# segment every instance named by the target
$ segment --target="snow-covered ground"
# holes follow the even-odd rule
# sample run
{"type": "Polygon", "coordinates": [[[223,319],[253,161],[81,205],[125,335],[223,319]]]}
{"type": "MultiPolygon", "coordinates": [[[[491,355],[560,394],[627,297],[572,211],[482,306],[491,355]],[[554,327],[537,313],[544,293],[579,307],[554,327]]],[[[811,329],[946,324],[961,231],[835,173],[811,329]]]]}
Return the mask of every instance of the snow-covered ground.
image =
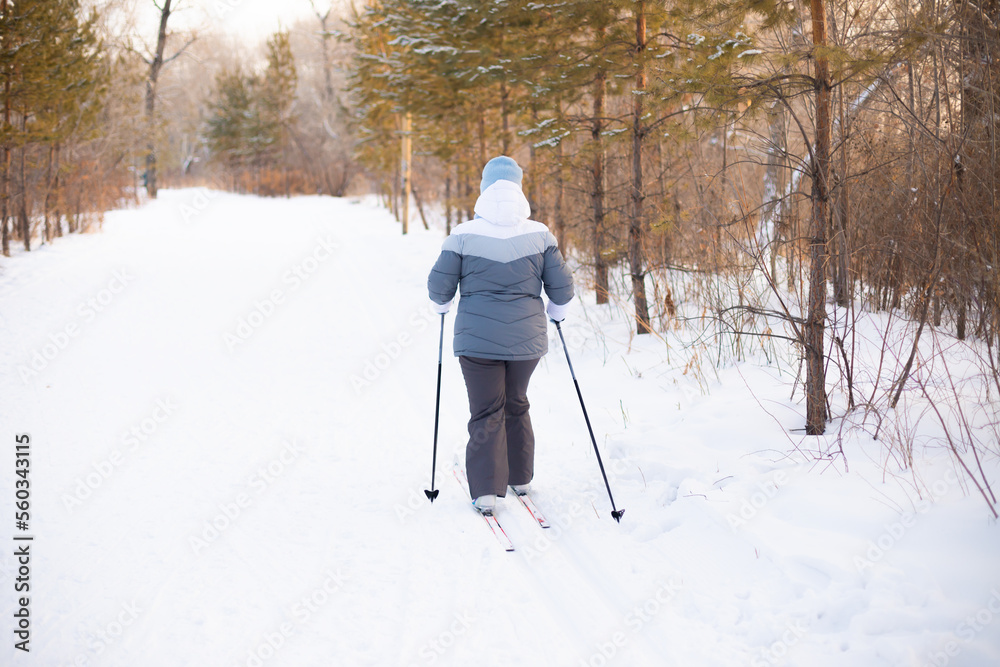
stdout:
{"type": "Polygon", "coordinates": [[[536,500],[555,526],[543,532],[511,498],[497,511],[518,550],[502,552],[449,472],[464,448],[467,406],[460,368],[448,351],[453,315],[448,315],[436,503],[428,503],[439,320],[427,308],[425,282],[443,233],[416,229],[404,238],[387,213],[368,202],[324,198],[264,199],[186,189],[164,192],[156,203],[110,214],[101,233],[65,238],[44,249],[0,262],[0,421],[5,461],[0,465],[0,600],[3,665],[241,666],[436,665],[919,666],[1000,664],[1000,532],[982,500],[953,470],[947,457],[921,452],[917,473],[898,471],[880,455],[881,443],[847,437],[847,461],[820,462],[794,450],[820,451],[833,442],[802,436],[803,407],[790,399],[788,371],[749,362],[708,372],[659,338],[629,339],[627,322],[582,295],[563,327],[624,521],[615,524],[561,347],[556,336],[529,389],[537,439],[536,500]],[[15,651],[16,577],[14,510],[15,435],[31,436],[31,652],[15,651]],[[915,474],[927,503],[913,494],[915,474]]]}

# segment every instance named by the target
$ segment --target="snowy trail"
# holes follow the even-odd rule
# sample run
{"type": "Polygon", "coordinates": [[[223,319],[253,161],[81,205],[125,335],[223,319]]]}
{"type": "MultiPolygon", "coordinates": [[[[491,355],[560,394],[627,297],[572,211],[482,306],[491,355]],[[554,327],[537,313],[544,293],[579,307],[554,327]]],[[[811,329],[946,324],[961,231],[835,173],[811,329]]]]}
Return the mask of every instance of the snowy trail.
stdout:
{"type": "MultiPolygon", "coordinates": [[[[710,390],[665,361],[656,341],[631,341],[609,314],[576,304],[565,330],[619,505],[628,510],[621,525],[614,523],[562,352],[556,341],[531,382],[532,417],[539,444],[534,496],[554,527],[543,532],[511,496],[497,512],[518,551],[504,554],[471,509],[449,468],[464,450],[467,404],[461,372],[449,350],[454,314],[447,318],[436,502],[427,503],[439,320],[426,306],[425,279],[442,241],[441,231],[416,230],[404,238],[386,213],[368,203],[326,198],[266,199],[189,190],[166,192],[142,209],[110,213],[103,233],[60,239],[55,245],[3,262],[0,286],[0,439],[31,433],[34,543],[32,654],[15,653],[6,631],[0,664],[246,667],[332,665],[794,665],[923,665],[953,639],[964,616],[990,605],[1000,539],[958,483],[872,568],[858,571],[855,562],[899,517],[886,500],[905,504],[892,484],[878,485],[880,471],[843,477],[749,453],[787,448],[787,435],[748,393],[743,377],[791,423],[798,417],[784,385],[768,370],[747,368],[710,390]],[[939,545],[942,526],[963,549],[961,563],[939,545]],[[738,528],[731,524],[752,499],[752,512],[738,528]]],[[[948,664],[978,666],[1000,659],[1000,606],[997,623],[985,624],[948,664]]],[[[0,613],[9,620],[14,610],[9,520],[4,519],[0,552],[0,613]]],[[[12,461],[0,463],[0,516],[12,517],[12,461]]]]}
{"type": "MultiPolygon", "coordinates": [[[[64,616],[38,628],[38,651],[46,661],[71,663],[78,655],[109,664],[131,664],[139,647],[155,646],[145,664],[249,664],[282,645],[268,663],[291,664],[323,645],[350,664],[418,664],[446,654],[433,639],[468,630],[467,656],[481,651],[484,644],[517,657],[503,636],[523,632],[525,619],[545,630],[532,643],[550,645],[553,662],[585,637],[602,600],[565,573],[556,597],[532,585],[531,568],[501,561],[455,488],[446,486],[435,516],[413,499],[425,484],[431,392],[414,379],[432,380],[437,321],[426,309],[422,282],[439,240],[427,238],[425,255],[402,262],[401,274],[373,283],[375,272],[401,263],[402,256],[379,257],[394,228],[337,218],[358,209],[345,202],[309,201],[290,221],[283,203],[220,197],[225,212],[205,212],[184,226],[170,219],[192,194],[166,193],[142,221],[123,213],[100,238],[71,239],[98,257],[91,263],[62,260],[70,245],[40,253],[51,265],[10,295],[38,306],[49,322],[34,339],[23,334],[9,364],[20,365],[45,343],[43,333],[96,291],[90,286],[53,307],[44,301],[62,285],[101,285],[109,267],[120,267],[124,284],[89,326],[28,383],[40,395],[31,436],[53,448],[40,452],[54,492],[39,498],[38,531],[52,533],[49,554],[61,575],[41,592],[38,609],[60,609],[64,616]],[[122,637],[84,641],[84,635],[102,630],[101,617],[114,625],[120,599],[142,610],[122,637]],[[487,591],[453,589],[455,568],[471,581],[498,579],[487,591]],[[509,615],[506,573],[513,579],[523,622],[509,615]],[[392,651],[373,633],[373,627],[400,629],[392,651]],[[401,507],[420,511],[424,526],[399,521],[401,507]],[[323,590],[326,572],[344,575],[336,593],[323,590]],[[464,544],[449,554],[434,544],[457,536],[464,544]],[[118,435],[138,424],[140,444],[118,435]],[[282,620],[297,624],[287,638],[280,637],[282,620]],[[568,602],[577,609],[574,623],[566,623],[568,602]],[[569,643],[557,639],[572,627],[578,628],[569,643]],[[463,618],[472,614],[480,624],[465,629],[463,618]],[[56,446],[73,440],[75,455],[56,446]],[[79,555],[69,561],[56,558],[59,552],[79,555]]],[[[452,444],[464,426],[462,383],[452,367],[446,394],[452,444]]],[[[5,330],[24,332],[33,313],[20,309],[5,330]]]]}

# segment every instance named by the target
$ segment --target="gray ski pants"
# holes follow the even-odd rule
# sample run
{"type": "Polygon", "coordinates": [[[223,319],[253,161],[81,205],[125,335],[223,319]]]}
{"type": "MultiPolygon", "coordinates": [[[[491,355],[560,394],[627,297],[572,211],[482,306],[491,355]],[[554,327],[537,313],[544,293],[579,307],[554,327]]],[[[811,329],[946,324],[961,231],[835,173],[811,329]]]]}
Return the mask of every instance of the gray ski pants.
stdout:
{"type": "Polygon", "coordinates": [[[526,394],[528,382],[540,359],[512,361],[497,360],[460,356],[459,360],[465,380],[470,404],[469,439],[466,454],[466,468],[472,498],[492,494],[503,497],[509,485],[529,484],[533,476],[534,438],[529,413],[529,404],[526,394]]]}

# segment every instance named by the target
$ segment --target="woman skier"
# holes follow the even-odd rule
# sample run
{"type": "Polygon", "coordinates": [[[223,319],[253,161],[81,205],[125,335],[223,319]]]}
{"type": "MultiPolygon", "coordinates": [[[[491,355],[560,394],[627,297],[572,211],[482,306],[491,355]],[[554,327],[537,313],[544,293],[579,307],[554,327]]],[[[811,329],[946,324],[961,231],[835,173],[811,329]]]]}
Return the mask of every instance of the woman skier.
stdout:
{"type": "Polygon", "coordinates": [[[525,492],[533,477],[534,441],[526,392],[531,375],[548,346],[546,316],[561,323],[574,293],[572,277],[558,249],[555,238],[542,223],[529,220],[530,206],[521,189],[522,171],[513,158],[502,156],[491,159],[484,167],[474,219],[456,226],[445,242],[428,279],[429,294],[437,313],[447,313],[457,290],[461,293],[454,329],[454,353],[459,359],[468,392],[470,409],[469,440],[466,451],[467,477],[474,506],[481,512],[493,512],[497,497],[505,497],[508,485],[525,492]],[[549,301],[546,308],[541,298],[543,288],[549,301]]]}

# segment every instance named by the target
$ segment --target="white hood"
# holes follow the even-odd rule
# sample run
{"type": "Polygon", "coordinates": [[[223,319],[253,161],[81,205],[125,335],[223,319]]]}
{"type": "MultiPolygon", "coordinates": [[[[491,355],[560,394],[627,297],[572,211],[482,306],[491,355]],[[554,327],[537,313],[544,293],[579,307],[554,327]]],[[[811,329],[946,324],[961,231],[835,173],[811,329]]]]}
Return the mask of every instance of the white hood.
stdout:
{"type": "Polygon", "coordinates": [[[478,199],[474,210],[477,215],[495,224],[505,226],[515,226],[527,220],[530,215],[530,206],[519,185],[511,181],[498,180],[487,188],[478,199]]]}

